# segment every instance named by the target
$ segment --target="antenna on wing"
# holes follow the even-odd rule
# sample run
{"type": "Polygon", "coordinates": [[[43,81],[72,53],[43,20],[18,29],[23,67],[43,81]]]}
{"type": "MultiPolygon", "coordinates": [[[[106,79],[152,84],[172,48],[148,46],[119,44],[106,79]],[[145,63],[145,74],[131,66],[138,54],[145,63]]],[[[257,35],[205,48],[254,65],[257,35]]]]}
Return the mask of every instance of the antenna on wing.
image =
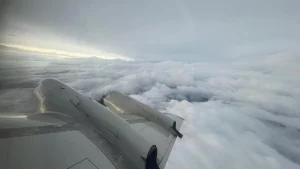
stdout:
{"type": "Polygon", "coordinates": [[[176,128],[176,121],[174,121],[173,124],[173,126],[171,127],[176,134],[179,138],[182,138],[183,136],[176,128]]]}
{"type": "Polygon", "coordinates": [[[148,152],[146,162],[146,167],[144,168],[149,169],[159,169],[157,162],[157,148],[154,144],[153,147],[152,145],[148,152]]]}

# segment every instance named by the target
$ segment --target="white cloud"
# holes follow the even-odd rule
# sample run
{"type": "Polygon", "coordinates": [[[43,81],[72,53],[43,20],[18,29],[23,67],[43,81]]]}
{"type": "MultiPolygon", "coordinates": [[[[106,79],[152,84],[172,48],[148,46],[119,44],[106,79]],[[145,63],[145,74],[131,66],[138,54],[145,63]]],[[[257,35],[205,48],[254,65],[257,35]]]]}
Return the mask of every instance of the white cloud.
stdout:
{"type": "MultiPolygon", "coordinates": [[[[1,82],[1,88],[18,88],[23,91],[24,87],[33,88],[40,79],[48,77],[57,78],[65,82],[86,95],[95,99],[99,99],[101,95],[109,90],[117,90],[129,95],[161,111],[176,114],[186,119],[182,129],[183,139],[178,139],[175,145],[166,168],[203,168],[222,169],[243,168],[247,169],[284,168],[295,169],[300,167],[300,91],[299,87],[300,83],[297,73],[299,61],[297,54],[285,54],[271,57],[262,61],[255,60],[251,62],[226,64],[218,63],[188,63],[168,61],[162,62],[134,62],[77,59],[61,61],[36,61],[44,66],[33,66],[38,64],[27,66],[21,63],[12,69],[8,66],[13,62],[6,61],[0,63],[6,66],[0,73],[4,78],[1,82]]],[[[5,94],[1,93],[0,97],[7,102],[1,102],[2,109],[8,108],[2,105],[14,99],[16,94],[13,90],[6,90],[5,94]]],[[[13,106],[23,106],[28,103],[18,100],[13,106]]],[[[12,111],[18,111],[23,109],[9,109],[12,111]]]]}

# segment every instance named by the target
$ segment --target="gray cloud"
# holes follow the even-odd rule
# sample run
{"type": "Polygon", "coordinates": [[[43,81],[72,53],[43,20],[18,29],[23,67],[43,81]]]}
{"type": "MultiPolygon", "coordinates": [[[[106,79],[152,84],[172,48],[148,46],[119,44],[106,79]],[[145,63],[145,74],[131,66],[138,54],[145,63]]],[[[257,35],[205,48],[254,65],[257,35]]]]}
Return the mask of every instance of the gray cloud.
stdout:
{"type": "Polygon", "coordinates": [[[30,108],[24,109],[30,100],[30,92],[36,83],[43,78],[57,78],[67,83],[87,96],[97,100],[105,93],[110,90],[116,90],[127,94],[161,111],[175,114],[184,117],[185,121],[182,130],[185,136],[177,141],[166,168],[211,168],[215,169],[224,168],[245,168],[249,169],[282,168],[296,169],[300,167],[299,159],[300,117],[299,110],[300,96],[298,72],[299,54],[295,53],[272,56],[265,59],[232,63],[210,63],[204,62],[190,63],[169,61],[157,62],[150,62],[144,61],[132,62],[105,60],[94,58],[84,59],[80,58],[63,60],[33,60],[25,62],[19,58],[7,58],[1,61],[2,66],[0,74],[3,80],[0,97],[1,101],[0,108],[5,111],[18,112],[30,112],[30,108]]]}
{"type": "MultiPolygon", "coordinates": [[[[140,59],[157,60],[163,60],[167,59],[192,61],[197,60],[212,60],[217,61],[248,57],[262,57],[270,54],[299,51],[300,30],[298,5],[300,5],[297,0],[259,1],[244,1],[232,0],[224,2],[219,0],[209,1],[198,1],[194,0],[184,1],[179,0],[175,1],[142,1],[134,0],[125,2],[117,1],[102,1],[90,0],[86,1],[74,0],[53,1],[27,0],[11,0],[6,7],[3,24],[7,33],[34,39],[34,45],[54,46],[59,47],[67,43],[75,45],[86,45],[106,51],[140,59]],[[62,43],[62,39],[67,42],[62,43]]],[[[3,38],[7,40],[14,38],[3,38]]],[[[2,36],[6,37],[5,32],[2,36]]]]}

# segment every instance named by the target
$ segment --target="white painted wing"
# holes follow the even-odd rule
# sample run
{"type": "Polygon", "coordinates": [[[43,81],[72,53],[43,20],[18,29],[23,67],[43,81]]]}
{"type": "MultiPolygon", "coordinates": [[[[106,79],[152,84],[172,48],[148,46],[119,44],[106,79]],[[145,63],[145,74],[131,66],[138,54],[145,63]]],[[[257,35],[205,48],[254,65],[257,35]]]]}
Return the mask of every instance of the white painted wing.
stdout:
{"type": "Polygon", "coordinates": [[[42,113],[22,114],[0,114],[0,168],[8,169],[21,168],[29,169],[34,168],[52,168],[91,169],[98,168],[109,169],[113,168],[122,169],[127,169],[131,168],[140,169],[163,169],[165,165],[175,141],[176,137],[183,137],[179,130],[182,123],[182,118],[169,114],[163,114],[139,102],[129,98],[122,94],[115,92],[108,96],[116,96],[116,99],[112,99],[111,106],[115,103],[119,105],[127,112],[131,112],[131,114],[121,113],[110,107],[105,107],[97,102],[81,94],[67,85],[55,79],[44,79],[34,91],[38,102],[36,111],[42,113]]]}

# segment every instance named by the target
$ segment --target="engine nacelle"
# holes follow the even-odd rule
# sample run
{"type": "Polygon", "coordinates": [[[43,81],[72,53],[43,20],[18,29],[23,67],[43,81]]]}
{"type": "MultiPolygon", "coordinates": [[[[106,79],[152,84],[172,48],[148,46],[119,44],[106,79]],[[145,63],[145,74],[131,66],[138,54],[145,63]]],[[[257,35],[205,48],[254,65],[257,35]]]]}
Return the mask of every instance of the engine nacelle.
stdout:
{"type": "Polygon", "coordinates": [[[100,103],[108,107],[112,110],[119,113],[132,113],[143,117],[148,120],[153,122],[163,127],[172,133],[176,136],[182,138],[183,135],[177,130],[176,125],[176,121],[170,118],[158,111],[132,98],[121,93],[115,91],[111,91],[106,94],[106,95],[102,97],[100,103]]]}

